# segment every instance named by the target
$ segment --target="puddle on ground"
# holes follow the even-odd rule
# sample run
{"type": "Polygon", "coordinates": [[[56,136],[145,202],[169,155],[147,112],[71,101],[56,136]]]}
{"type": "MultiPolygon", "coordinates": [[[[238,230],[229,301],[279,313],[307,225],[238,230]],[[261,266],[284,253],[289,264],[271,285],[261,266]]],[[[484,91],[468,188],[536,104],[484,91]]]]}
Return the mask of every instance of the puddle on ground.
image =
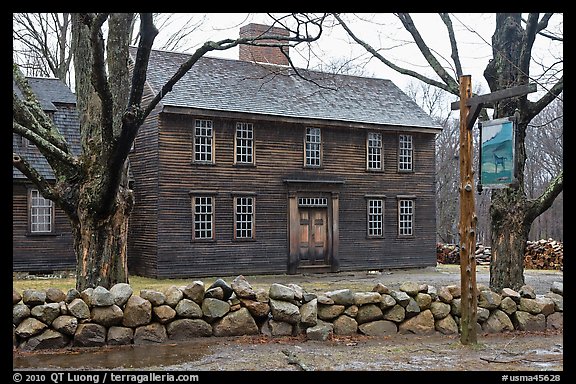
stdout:
{"type": "Polygon", "coordinates": [[[13,353],[13,369],[32,369],[36,370],[47,369],[109,369],[114,368],[137,369],[154,366],[158,367],[174,365],[201,359],[210,352],[210,345],[201,341],[188,341],[171,344],[134,345],[94,348],[84,348],[48,351],[13,353]]]}

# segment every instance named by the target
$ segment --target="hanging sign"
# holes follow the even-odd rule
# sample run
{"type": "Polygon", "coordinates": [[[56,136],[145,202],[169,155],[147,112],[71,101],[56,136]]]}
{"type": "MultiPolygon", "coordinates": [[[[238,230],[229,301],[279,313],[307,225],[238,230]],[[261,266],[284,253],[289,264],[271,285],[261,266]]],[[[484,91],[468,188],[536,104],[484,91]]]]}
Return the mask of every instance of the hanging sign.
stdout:
{"type": "Polygon", "coordinates": [[[516,121],[514,117],[508,117],[489,121],[479,122],[480,134],[480,153],[479,158],[480,166],[479,185],[482,188],[505,188],[514,182],[515,130],[516,121]]]}

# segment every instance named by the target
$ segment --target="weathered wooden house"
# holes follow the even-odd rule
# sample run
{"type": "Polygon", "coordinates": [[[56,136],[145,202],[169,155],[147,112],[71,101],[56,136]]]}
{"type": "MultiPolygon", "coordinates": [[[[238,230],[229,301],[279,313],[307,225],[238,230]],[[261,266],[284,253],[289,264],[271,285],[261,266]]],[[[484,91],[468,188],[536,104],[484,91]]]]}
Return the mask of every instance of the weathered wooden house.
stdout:
{"type": "MultiPolygon", "coordinates": [[[[139,131],[131,158],[136,204],[130,220],[129,265],[131,273],[159,278],[366,270],[436,266],[435,175],[435,138],[441,128],[408,97],[389,80],[292,69],[278,49],[240,46],[239,60],[204,57],[167,93],[139,131]]],[[[147,77],[146,98],[154,97],[169,78],[190,55],[156,50],[151,53],[147,77]]],[[[240,34],[262,33],[269,27],[251,24],[240,29],[240,34]]],[[[276,28],[273,33],[288,33],[276,28]]]]}
{"type": "MultiPolygon", "coordinates": [[[[49,200],[43,198],[37,188],[19,171],[13,167],[12,221],[13,225],[13,271],[47,273],[74,270],[76,265],[76,259],[73,249],[73,242],[70,224],[66,215],[49,200]]],[[[28,81],[44,110],[53,120],[67,140],[75,154],[80,153],[80,139],[78,115],[76,111],[76,97],[60,79],[28,77],[28,81]]],[[[47,162],[35,146],[19,135],[13,134],[13,143],[14,152],[21,154],[33,165],[46,180],[55,181],[54,174],[47,162]]],[[[13,90],[21,97],[21,91],[13,82],[13,90]]]]}

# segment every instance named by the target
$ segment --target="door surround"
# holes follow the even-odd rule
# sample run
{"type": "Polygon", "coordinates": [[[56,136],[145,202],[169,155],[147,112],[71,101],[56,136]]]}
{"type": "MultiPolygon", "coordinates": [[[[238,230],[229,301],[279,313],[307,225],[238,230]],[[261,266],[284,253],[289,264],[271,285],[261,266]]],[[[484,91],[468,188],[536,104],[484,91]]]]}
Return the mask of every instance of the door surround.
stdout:
{"type": "Polygon", "coordinates": [[[288,257],[287,274],[294,274],[299,272],[299,268],[303,268],[308,263],[300,258],[301,246],[301,225],[302,211],[313,211],[326,212],[316,218],[325,217],[326,235],[323,262],[317,265],[327,272],[337,272],[339,268],[339,260],[338,256],[339,244],[339,193],[338,188],[345,182],[337,180],[284,180],[288,187],[288,257]]]}

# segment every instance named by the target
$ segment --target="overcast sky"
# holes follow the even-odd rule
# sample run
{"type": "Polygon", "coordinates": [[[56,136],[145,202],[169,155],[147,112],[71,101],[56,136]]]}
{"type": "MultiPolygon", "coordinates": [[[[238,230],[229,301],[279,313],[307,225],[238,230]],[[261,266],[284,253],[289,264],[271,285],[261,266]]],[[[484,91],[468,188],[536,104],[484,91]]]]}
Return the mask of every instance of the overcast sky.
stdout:
{"type": "MultiPolygon", "coordinates": [[[[379,13],[377,14],[342,14],[356,35],[376,48],[380,48],[383,55],[400,66],[424,73],[437,79],[413,43],[407,44],[412,38],[393,14],[379,13]]],[[[488,93],[489,89],[483,77],[483,71],[492,55],[491,40],[495,25],[495,14],[490,13],[451,14],[464,74],[471,75],[473,88],[481,86],[482,93],[488,93]]],[[[348,37],[340,26],[325,29],[320,42],[314,43],[313,50],[316,56],[311,59],[310,67],[327,66],[331,61],[355,58],[360,75],[389,79],[404,90],[412,78],[399,74],[368,54],[348,37]]],[[[196,14],[192,16],[198,24],[197,30],[191,35],[191,39],[182,50],[190,52],[206,41],[237,37],[241,26],[252,22],[266,24],[270,24],[272,20],[266,13],[246,13],[218,14],[196,14]]],[[[438,56],[442,64],[448,68],[453,67],[446,28],[437,13],[417,13],[412,15],[413,20],[427,44],[438,56]]],[[[537,48],[532,56],[538,60],[550,57],[550,47],[547,39],[537,39],[537,48]]],[[[238,59],[238,48],[229,50],[209,52],[209,56],[238,59]]],[[[297,67],[307,67],[307,60],[297,52],[291,51],[290,56],[297,67]]],[[[173,18],[172,27],[178,28],[179,23],[190,18],[190,14],[179,14],[173,18]]],[[[553,17],[553,24],[564,21],[561,14],[553,17]]],[[[157,40],[159,44],[166,35],[166,31],[162,31],[157,40]]],[[[299,50],[299,52],[307,55],[307,50],[299,50]]]]}

